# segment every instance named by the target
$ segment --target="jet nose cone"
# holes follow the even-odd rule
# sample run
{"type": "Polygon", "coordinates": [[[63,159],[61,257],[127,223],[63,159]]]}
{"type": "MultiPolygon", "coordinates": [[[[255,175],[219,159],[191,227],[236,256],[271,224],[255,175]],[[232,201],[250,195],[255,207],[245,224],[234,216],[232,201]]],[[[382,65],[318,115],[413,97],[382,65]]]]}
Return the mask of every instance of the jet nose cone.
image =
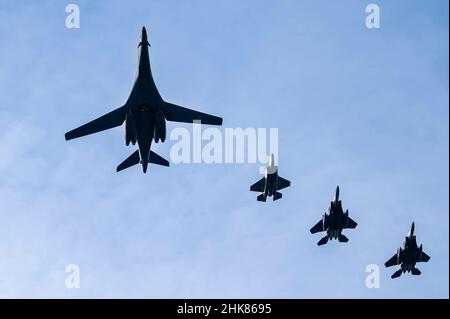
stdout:
{"type": "Polygon", "coordinates": [[[414,222],[413,222],[410,228],[409,234],[407,235],[412,236],[414,235],[414,233],[415,226],[414,222]]]}
{"type": "Polygon", "coordinates": [[[147,32],[145,26],[142,27],[141,35],[141,39],[143,40],[145,39],[146,41],[147,37],[147,32]]]}
{"type": "Polygon", "coordinates": [[[269,165],[272,166],[274,165],[274,154],[271,154],[269,161],[269,165]]]}
{"type": "Polygon", "coordinates": [[[339,186],[337,186],[335,193],[335,199],[334,197],[335,201],[337,201],[339,200],[339,186]]]}

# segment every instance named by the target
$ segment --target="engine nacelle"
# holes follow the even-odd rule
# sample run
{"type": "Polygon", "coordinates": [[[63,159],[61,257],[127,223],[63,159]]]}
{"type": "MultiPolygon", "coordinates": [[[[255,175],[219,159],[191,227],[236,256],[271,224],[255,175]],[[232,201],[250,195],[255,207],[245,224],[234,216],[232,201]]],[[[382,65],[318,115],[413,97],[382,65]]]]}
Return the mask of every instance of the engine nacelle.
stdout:
{"type": "Polygon", "coordinates": [[[164,113],[161,111],[157,111],[155,115],[154,132],[154,137],[155,143],[158,143],[160,139],[162,143],[163,142],[164,142],[166,138],[166,123],[164,113]]]}
{"type": "Polygon", "coordinates": [[[127,113],[126,117],[125,134],[125,141],[127,146],[128,146],[130,142],[134,145],[136,142],[137,137],[136,130],[136,126],[134,114],[130,113],[127,113]]]}

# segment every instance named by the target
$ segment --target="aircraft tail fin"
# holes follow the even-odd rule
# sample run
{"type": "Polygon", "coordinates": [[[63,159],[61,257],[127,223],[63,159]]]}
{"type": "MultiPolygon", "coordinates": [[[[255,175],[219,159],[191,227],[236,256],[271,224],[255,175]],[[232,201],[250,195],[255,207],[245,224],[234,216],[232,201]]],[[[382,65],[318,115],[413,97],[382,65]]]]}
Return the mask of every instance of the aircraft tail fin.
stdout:
{"type": "Polygon", "coordinates": [[[328,236],[326,236],[322,238],[322,239],[316,244],[320,246],[326,244],[328,241],[328,236]]]}
{"type": "Polygon", "coordinates": [[[132,154],[120,164],[117,168],[117,172],[121,171],[134,165],[139,164],[140,160],[139,151],[137,150],[132,154]]]}
{"type": "Polygon", "coordinates": [[[392,279],[400,277],[401,273],[402,275],[402,270],[400,269],[396,271],[391,277],[392,279]]]}
{"type": "Polygon", "coordinates": [[[275,201],[282,198],[282,194],[278,192],[275,192],[274,196],[273,197],[273,201],[275,201]]]}
{"type": "Polygon", "coordinates": [[[150,151],[149,162],[155,164],[169,167],[169,162],[165,159],[160,156],[152,151],[150,151]]]}
{"type": "Polygon", "coordinates": [[[341,242],[348,242],[348,238],[344,235],[340,234],[338,237],[338,241],[341,242]]]}
{"type": "Polygon", "coordinates": [[[421,271],[419,269],[415,268],[414,267],[411,271],[412,275],[420,275],[421,273],[421,271]]]}
{"type": "Polygon", "coordinates": [[[257,196],[257,201],[258,201],[266,202],[266,197],[264,193],[261,194],[257,196]]]}

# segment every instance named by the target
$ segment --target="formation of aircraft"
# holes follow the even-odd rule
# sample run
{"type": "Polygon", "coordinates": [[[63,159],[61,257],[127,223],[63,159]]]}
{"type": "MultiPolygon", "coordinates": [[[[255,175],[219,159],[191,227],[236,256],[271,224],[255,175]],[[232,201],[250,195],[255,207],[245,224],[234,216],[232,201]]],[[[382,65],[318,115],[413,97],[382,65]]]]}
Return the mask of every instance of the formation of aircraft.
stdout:
{"type": "MultiPolygon", "coordinates": [[[[169,166],[169,162],[151,150],[151,144],[166,141],[166,121],[191,123],[199,120],[202,124],[217,125],[222,125],[222,118],[193,110],[164,101],[160,95],[154,82],[150,66],[149,49],[150,45],[145,27],[142,27],[141,38],[138,47],[139,60],[136,79],[129,97],[124,105],[92,121],[66,133],[64,139],[69,140],[120,126],[125,122],[125,144],[137,145],[138,149],[133,153],[117,167],[117,172],[140,163],[145,174],[149,163],[169,166]]],[[[318,242],[319,246],[326,244],[329,240],[336,239],[340,242],[348,242],[348,238],[342,234],[343,229],[356,229],[357,223],[349,217],[348,209],[344,213],[339,195],[339,186],[337,186],[334,198],[321,220],[310,229],[310,233],[326,232],[325,236],[318,242]]],[[[417,246],[413,223],[404,244],[391,259],[386,262],[385,267],[397,265],[401,267],[391,277],[396,278],[405,272],[411,272],[414,276],[421,273],[415,266],[417,262],[426,262],[431,258],[422,251],[422,246],[417,246]]],[[[290,186],[291,182],[278,175],[278,166],[275,165],[274,154],[271,154],[268,165],[265,169],[264,176],[250,187],[250,191],[258,192],[257,201],[266,202],[267,197],[273,197],[273,201],[281,199],[282,195],[279,191],[290,186]]]]}
{"type": "Polygon", "coordinates": [[[415,267],[417,262],[428,262],[430,258],[423,250],[423,246],[418,247],[414,230],[415,226],[413,222],[407,235],[404,242],[403,247],[398,248],[397,253],[393,256],[385,263],[385,267],[399,266],[399,268],[390,278],[396,278],[400,277],[402,273],[409,272],[413,275],[420,275],[421,271],[415,267]]]}
{"type": "Polygon", "coordinates": [[[334,200],[331,202],[327,212],[323,215],[322,219],[314,226],[309,230],[313,234],[320,232],[326,232],[326,236],[321,239],[318,243],[319,246],[325,244],[330,240],[334,239],[338,239],[339,242],[348,242],[348,238],[342,234],[342,229],[353,229],[357,227],[357,223],[350,218],[349,215],[348,209],[344,212],[342,207],[342,203],[339,199],[339,186],[337,186],[335,193],[334,200]]]}

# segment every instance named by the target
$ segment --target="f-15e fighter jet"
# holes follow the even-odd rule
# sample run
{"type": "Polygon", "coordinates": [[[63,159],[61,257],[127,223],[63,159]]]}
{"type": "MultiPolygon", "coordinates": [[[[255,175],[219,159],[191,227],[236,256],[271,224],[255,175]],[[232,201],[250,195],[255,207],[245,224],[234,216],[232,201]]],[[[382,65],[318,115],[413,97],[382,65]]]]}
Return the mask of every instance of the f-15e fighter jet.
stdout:
{"type": "Polygon", "coordinates": [[[329,239],[335,239],[337,238],[339,242],[347,242],[348,238],[342,234],[342,229],[354,229],[358,224],[348,216],[348,209],[344,213],[342,206],[341,200],[339,200],[339,186],[337,186],[335,194],[334,199],[330,204],[328,209],[328,213],[325,213],[320,221],[313,227],[309,230],[312,234],[320,232],[326,231],[326,236],[321,239],[318,243],[319,246],[327,243],[329,239]]]}
{"type": "Polygon", "coordinates": [[[396,254],[389,259],[385,264],[386,267],[390,267],[395,265],[399,265],[401,267],[390,278],[396,278],[400,277],[402,273],[410,272],[414,275],[420,275],[421,271],[415,267],[417,262],[428,262],[430,258],[423,250],[422,244],[420,247],[417,246],[416,237],[414,234],[414,226],[415,228],[414,221],[405,240],[403,246],[398,249],[396,254]]]}

